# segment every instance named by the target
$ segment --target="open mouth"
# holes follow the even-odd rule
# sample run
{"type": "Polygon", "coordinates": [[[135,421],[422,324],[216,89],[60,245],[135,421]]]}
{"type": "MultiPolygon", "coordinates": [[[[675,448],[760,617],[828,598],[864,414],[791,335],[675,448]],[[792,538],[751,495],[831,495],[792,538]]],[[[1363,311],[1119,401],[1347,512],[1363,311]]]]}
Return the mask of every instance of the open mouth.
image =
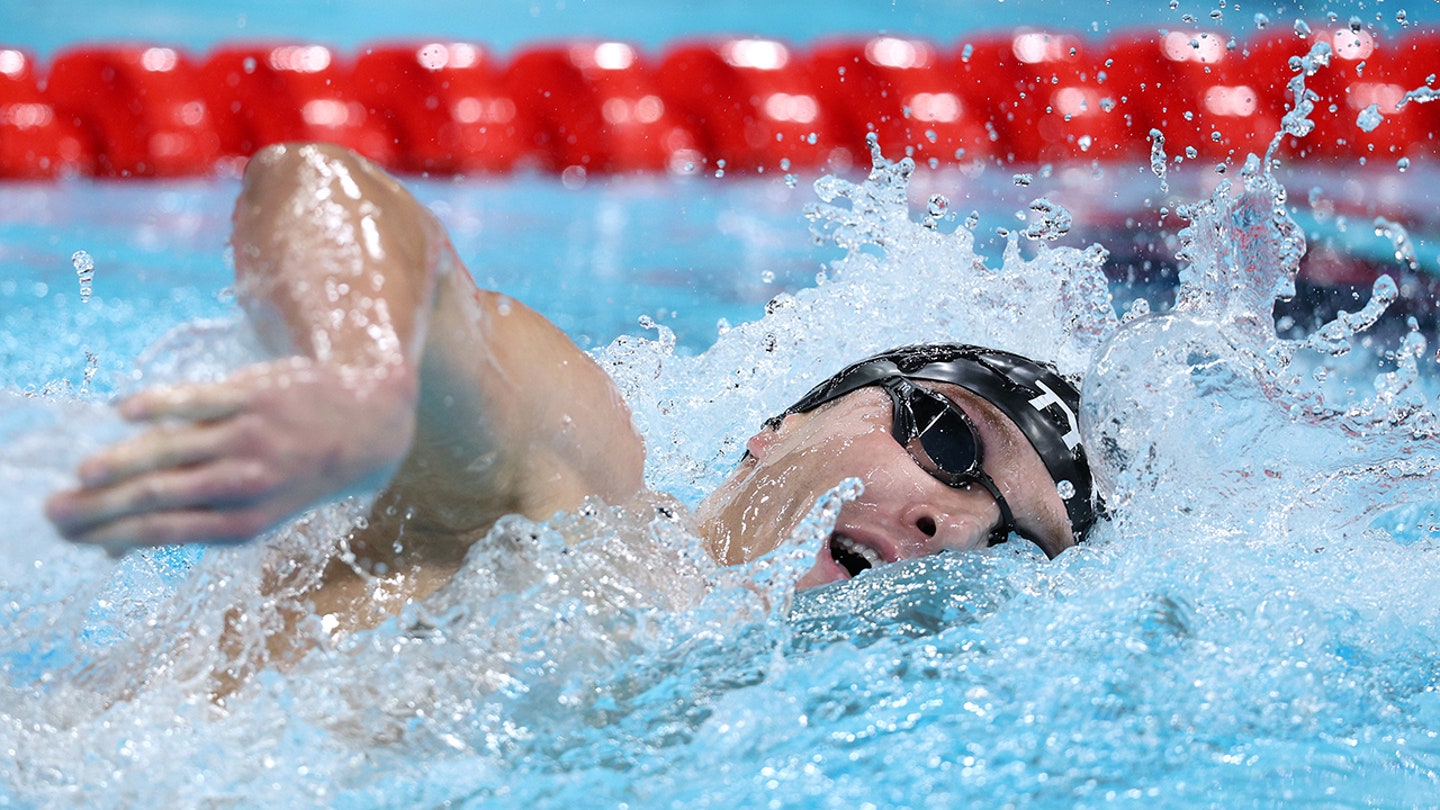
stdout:
{"type": "Polygon", "coordinates": [[[864,571],[884,564],[884,560],[877,551],[839,533],[834,533],[829,540],[829,547],[833,559],[853,577],[864,571]]]}

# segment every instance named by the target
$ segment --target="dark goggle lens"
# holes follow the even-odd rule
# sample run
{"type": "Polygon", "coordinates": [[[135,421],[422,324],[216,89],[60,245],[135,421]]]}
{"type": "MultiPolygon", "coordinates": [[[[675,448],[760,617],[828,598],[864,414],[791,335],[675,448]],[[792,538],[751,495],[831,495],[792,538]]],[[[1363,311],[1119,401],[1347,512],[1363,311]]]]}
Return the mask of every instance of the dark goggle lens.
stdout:
{"type": "Polygon", "coordinates": [[[907,403],[914,417],[917,436],[906,444],[907,448],[928,472],[952,485],[973,479],[980,468],[978,440],[968,421],[954,408],[920,392],[911,390],[907,403]]]}

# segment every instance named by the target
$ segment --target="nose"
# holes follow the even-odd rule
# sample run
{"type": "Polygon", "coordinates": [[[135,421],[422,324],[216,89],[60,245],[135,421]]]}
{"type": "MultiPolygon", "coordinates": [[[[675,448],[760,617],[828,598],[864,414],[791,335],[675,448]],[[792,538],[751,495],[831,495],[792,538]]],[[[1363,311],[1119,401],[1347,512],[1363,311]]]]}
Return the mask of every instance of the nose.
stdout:
{"type": "Polygon", "coordinates": [[[902,518],[915,542],[914,552],[908,556],[928,556],[947,550],[962,551],[985,548],[988,544],[991,530],[1000,519],[999,510],[993,503],[983,503],[977,498],[975,503],[961,508],[951,505],[943,507],[929,503],[912,503],[902,518]]]}

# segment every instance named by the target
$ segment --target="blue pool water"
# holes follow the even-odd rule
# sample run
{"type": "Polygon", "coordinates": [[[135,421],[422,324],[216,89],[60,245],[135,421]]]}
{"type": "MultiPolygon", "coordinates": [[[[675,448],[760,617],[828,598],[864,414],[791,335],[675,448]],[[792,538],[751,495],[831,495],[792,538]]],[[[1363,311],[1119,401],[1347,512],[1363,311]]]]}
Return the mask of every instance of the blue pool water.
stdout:
{"type": "MultiPolygon", "coordinates": [[[[1100,178],[1056,172],[1018,189],[1004,168],[977,178],[886,168],[863,191],[842,181],[618,180],[573,191],[546,177],[418,183],[417,192],[446,222],[478,279],[535,303],[596,354],[618,379],[653,452],[649,481],[690,504],[722,476],[753,426],[842,363],[882,346],[943,336],[1044,354],[1088,375],[1086,425],[1115,514],[1087,546],[1050,561],[1017,545],[889,567],[820,593],[790,594],[846,489],[823,501],[783,551],[740,570],[715,569],[677,523],[614,511],[503,524],[447,589],[392,622],[333,644],[279,673],[254,645],[237,656],[259,670],[221,711],[204,698],[219,631],[236,616],[272,622],[299,596],[255,597],[267,564],[287,560],[300,588],[357,515],[345,503],[242,549],[142,552],[117,562],[61,543],[40,517],[40,502],[88,451],[124,432],[104,405],[113,391],[178,376],[222,373],[250,352],[225,292],[224,240],[234,183],[0,185],[0,481],[6,494],[0,561],[0,807],[557,807],[1156,806],[1432,806],[1440,789],[1439,449],[1435,369],[1435,169],[1283,166],[1274,174],[1229,172],[1230,191],[1211,197],[1215,176],[1177,174],[1166,197],[1148,167],[1106,167],[1100,178]],[[1398,299],[1368,332],[1319,322],[1388,295],[1390,287],[1306,289],[1277,333],[1269,312],[1296,244],[1299,222],[1311,253],[1362,256],[1394,277],[1398,299]],[[1418,267],[1403,267],[1364,203],[1400,199],[1418,267]],[[1042,195],[1075,213],[1072,233],[1053,242],[1017,236],[1042,195]],[[70,256],[81,249],[95,257],[94,295],[82,303],[70,256]],[[947,193],[955,216],[928,228],[918,222],[931,192],[947,193]],[[1192,232],[1159,223],[1159,206],[1191,205],[1192,232]],[[1136,227],[1117,231],[1098,210],[1110,206],[1134,212],[1136,227]],[[1009,252],[996,229],[1018,232],[1009,252]]],[[[576,3],[581,20],[629,13],[625,4],[576,3]]],[[[1211,7],[1144,7],[1158,25],[1211,7]]],[[[884,15],[957,12],[892,3],[884,15]]],[[[543,22],[566,18],[557,5],[534,6],[543,22]]]]}

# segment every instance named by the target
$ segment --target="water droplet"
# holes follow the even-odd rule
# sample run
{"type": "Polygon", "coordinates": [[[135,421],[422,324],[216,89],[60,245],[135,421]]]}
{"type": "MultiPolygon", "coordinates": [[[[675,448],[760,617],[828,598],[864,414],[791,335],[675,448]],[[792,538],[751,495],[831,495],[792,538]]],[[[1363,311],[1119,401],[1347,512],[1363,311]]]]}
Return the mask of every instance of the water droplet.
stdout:
{"type": "Polygon", "coordinates": [[[1378,104],[1370,104],[1358,114],[1356,121],[1356,126],[1366,132],[1373,132],[1383,122],[1384,118],[1380,112],[1378,104]]]}
{"type": "Polygon", "coordinates": [[[1069,211],[1062,206],[1041,197],[1030,204],[1030,209],[1040,215],[1040,220],[1025,230],[1024,235],[1033,240],[1055,241],[1068,233],[1073,223],[1073,218],[1069,211]]]}
{"type": "Polygon", "coordinates": [[[1294,28],[1293,29],[1296,36],[1303,39],[1309,37],[1311,33],[1310,27],[1303,20],[1297,19],[1294,24],[1294,28]]]}
{"type": "Polygon", "coordinates": [[[1027,187],[1033,183],[1034,177],[1032,173],[1017,173],[1012,176],[1012,180],[1015,186],[1020,187],[1027,187]]]}
{"type": "Polygon", "coordinates": [[[944,195],[937,193],[931,195],[927,203],[927,211],[926,216],[922,224],[928,227],[934,228],[940,219],[944,217],[948,212],[949,208],[949,201],[944,195]]]}
{"type": "Polygon", "coordinates": [[[1402,157],[1397,160],[1397,167],[1400,172],[1405,172],[1410,166],[1410,161],[1408,157],[1402,157]]]}
{"type": "Polygon", "coordinates": [[[81,303],[88,302],[91,296],[94,273],[94,261],[88,252],[81,250],[73,253],[71,259],[79,281],[81,303]]]}
{"type": "Polygon", "coordinates": [[[1129,307],[1123,316],[1122,320],[1127,323],[1138,319],[1150,314],[1151,308],[1148,298],[1138,297],[1132,301],[1129,307]]]}
{"type": "Polygon", "coordinates": [[[1061,480],[1056,483],[1056,491],[1062,500],[1068,500],[1076,495],[1076,489],[1073,483],[1068,480],[1061,480]]]}
{"type": "Polygon", "coordinates": [[[1262,13],[1256,13],[1253,18],[1254,25],[1258,29],[1263,30],[1269,26],[1270,22],[1269,17],[1262,13]]]}
{"type": "Polygon", "coordinates": [[[761,274],[761,281],[765,284],[773,284],[776,278],[775,273],[771,270],[764,270],[761,274]]]}
{"type": "Polygon", "coordinates": [[[1149,134],[1151,145],[1150,166],[1152,171],[1160,181],[1160,188],[1162,192],[1168,192],[1166,157],[1164,146],[1165,140],[1163,133],[1157,129],[1150,129],[1149,134]]]}

